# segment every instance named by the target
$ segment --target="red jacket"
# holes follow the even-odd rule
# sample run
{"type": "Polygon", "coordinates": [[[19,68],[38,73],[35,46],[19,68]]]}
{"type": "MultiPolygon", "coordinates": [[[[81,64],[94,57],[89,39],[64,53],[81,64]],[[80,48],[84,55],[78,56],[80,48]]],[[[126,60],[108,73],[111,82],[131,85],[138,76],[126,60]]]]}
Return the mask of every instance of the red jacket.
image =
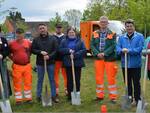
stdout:
{"type": "Polygon", "coordinates": [[[31,43],[29,40],[25,39],[22,39],[24,40],[20,40],[22,41],[20,42],[16,40],[13,40],[13,41],[9,43],[10,51],[11,54],[10,57],[13,62],[14,63],[20,65],[25,65],[29,63],[30,62],[31,48],[31,43]]]}

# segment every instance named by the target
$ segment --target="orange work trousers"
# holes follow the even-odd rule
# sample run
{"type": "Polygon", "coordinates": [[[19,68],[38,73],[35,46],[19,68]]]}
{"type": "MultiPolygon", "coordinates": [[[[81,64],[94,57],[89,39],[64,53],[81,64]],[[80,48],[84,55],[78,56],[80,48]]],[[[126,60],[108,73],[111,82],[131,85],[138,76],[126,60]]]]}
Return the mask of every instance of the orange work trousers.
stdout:
{"type": "Polygon", "coordinates": [[[32,85],[32,70],[30,62],[29,64],[25,65],[21,65],[13,64],[12,67],[12,72],[13,80],[14,90],[16,101],[16,102],[26,100],[24,101],[31,100],[32,100],[32,91],[31,93],[32,85]],[[23,99],[22,89],[22,85],[24,88],[24,97],[23,99]]]}
{"type": "Polygon", "coordinates": [[[116,81],[116,77],[117,71],[118,69],[115,61],[109,62],[107,62],[103,60],[95,60],[95,64],[96,80],[96,96],[99,98],[104,98],[104,70],[106,70],[106,73],[108,82],[109,98],[112,99],[116,99],[117,97],[117,92],[116,81]]]}
{"type": "Polygon", "coordinates": [[[56,88],[56,94],[58,94],[59,88],[59,74],[60,70],[61,70],[64,81],[64,88],[66,91],[67,87],[67,78],[65,68],[62,67],[62,61],[56,61],[55,64],[54,76],[56,88]]]}

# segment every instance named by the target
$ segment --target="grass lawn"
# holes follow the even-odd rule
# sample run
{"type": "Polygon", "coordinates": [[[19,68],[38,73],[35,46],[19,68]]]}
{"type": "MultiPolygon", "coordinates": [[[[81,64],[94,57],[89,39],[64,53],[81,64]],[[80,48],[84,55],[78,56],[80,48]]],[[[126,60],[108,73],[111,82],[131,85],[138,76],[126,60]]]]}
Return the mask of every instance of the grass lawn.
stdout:
{"type": "MultiPolygon", "coordinates": [[[[66,97],[64,93],[63,84],[63,80],[61,75],[60,78],[60,92],[59,96],[60,102],[61,103],[55,104],[52,105],[54,106],[45,108],[46,107],[42,107],[42,105],[38,103],[36,103],[35,99],[36,89],[37,75],[34,71],[33,74],[33,85],[32,83],[33,89],[33,99],[34,103],[29,105],[30,104],[25,104],[18,106],[15,105],[14,96],[11,97],[11,102],[12,108],[14,112],[100,112],[100,107],[102,104],[106,104],[107,106],[108,112],[135,112],[136,108],[134,106],[133,108],[126,111],[123,111],[121,110],[120,101],[121,96],[124,94],[124,86],[123,79],[120,66],[120,63],[118,63],[119,71],[118,69],[117,80],[118,92],[119,96],[117,104],[113,104],[109,102],[108,96],[108,92],[107,87],[105,89],[105,97],[104,101],[98,103],[93,100],[96,96],[95,89],[96,88],[95,83],[95,77],[93,63],[93,59],[89,58],[87,59],[85,59],[86,65],[85,69],[84,67],[82,72],[81,87],[81,94],[82,104],[79,106],[72,106],[70,102],[68,102],[66,97]]],[[[150,102],[150,81],[147,81],[146,99],[147,102],[150,102]]],[[[32,64],[35,65],[35,58],[36,57],[32,56],[32,64]]],[[[105,80],[105,86],[108,86],[107,85],[107,80],[105,80]]],[[[150,113],[150,108],[148,105],[148,110],[150,113]]],[[[142,74],[143,76],[143,71],[142,74]]]]}

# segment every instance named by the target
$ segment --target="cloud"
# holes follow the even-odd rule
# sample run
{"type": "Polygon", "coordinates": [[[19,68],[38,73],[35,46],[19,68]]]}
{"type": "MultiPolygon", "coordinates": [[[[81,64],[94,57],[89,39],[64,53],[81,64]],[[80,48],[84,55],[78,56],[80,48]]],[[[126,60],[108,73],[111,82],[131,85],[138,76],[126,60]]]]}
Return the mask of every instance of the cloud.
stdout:
{"type": "Polygon", "coordinates": [[[11,7],[15,7],[21,12],[23,17],[28,21],[32,21],[43,20],[43,21],[48,20],[53,17],[54,17],[56,12],[58,12],[62,17],[63,15],[66,10],[73,9],[77,9],[81,11],[81,13],[86,6],[88,0],[5,0],[5,1],[2,5],[2,9],[9,9],[11,7]]]}

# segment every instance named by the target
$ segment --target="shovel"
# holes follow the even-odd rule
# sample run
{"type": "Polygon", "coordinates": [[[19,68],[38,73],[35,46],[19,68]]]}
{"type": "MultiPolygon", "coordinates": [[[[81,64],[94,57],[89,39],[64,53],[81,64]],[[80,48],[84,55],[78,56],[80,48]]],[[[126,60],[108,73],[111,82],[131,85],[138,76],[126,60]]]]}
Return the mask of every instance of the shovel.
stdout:
{"type": "MultiPolygon", "coordinates": [[[[42,94],[42,103],[43,107],[52,106],[52,102],[50,94],[48,92],[48,88],[46,76],[47,77],[46,75],[48,74],[45,74],[44,80],[45,84],[44,88],[45,86],[45,91],[43,96],[42,94]]],[[[45,73],[48,73],[47,72],[47,66],[45,58],[44,61],[44,65],[45,73]]]]}
{"type": "Polygon", "coordinates": [[[9,100],[5,98],[5,96],[3,86],[1,75],[0,73],[0,91],[2,98],[2,102],[1,100],[0,105],[2,112],[3,113],[12,113],[11,105],[10,104],[9,100]]]}
{"type": "Polygon", "coordinates": [[[73,92],[71,92],[71,97],[72,105],[80,105],[81,103],[80,94],[81,93],[76,91],[76,87],[75,74],[74,65],[73,54],[70,55],[72,68],[73,82],[73,92]]]}
{"type": "Polygon", "coordinates": [[[143,95],[141,99],[141,100],[138,101],[137,110],[136,108],[136,113],[146,113],[146,110],[148,103],[146,103],[144,99],[145,95],[146,87],[146,80],[147,74],[148,60],[148,54],[146,54],[146,58],[145,65],[144,73],[143,86],[143,95]]]}
{"type": "Polygon", "coordinates": [[[125,51],[125,95],[122,96],[121,100],[122,104],[121,107],[123,110],[127,110],[127,109],[131,108],[131,101],[128,96],[128,83],[127,79],[128,81],[127,68],[127,54],[125,51]]]}

